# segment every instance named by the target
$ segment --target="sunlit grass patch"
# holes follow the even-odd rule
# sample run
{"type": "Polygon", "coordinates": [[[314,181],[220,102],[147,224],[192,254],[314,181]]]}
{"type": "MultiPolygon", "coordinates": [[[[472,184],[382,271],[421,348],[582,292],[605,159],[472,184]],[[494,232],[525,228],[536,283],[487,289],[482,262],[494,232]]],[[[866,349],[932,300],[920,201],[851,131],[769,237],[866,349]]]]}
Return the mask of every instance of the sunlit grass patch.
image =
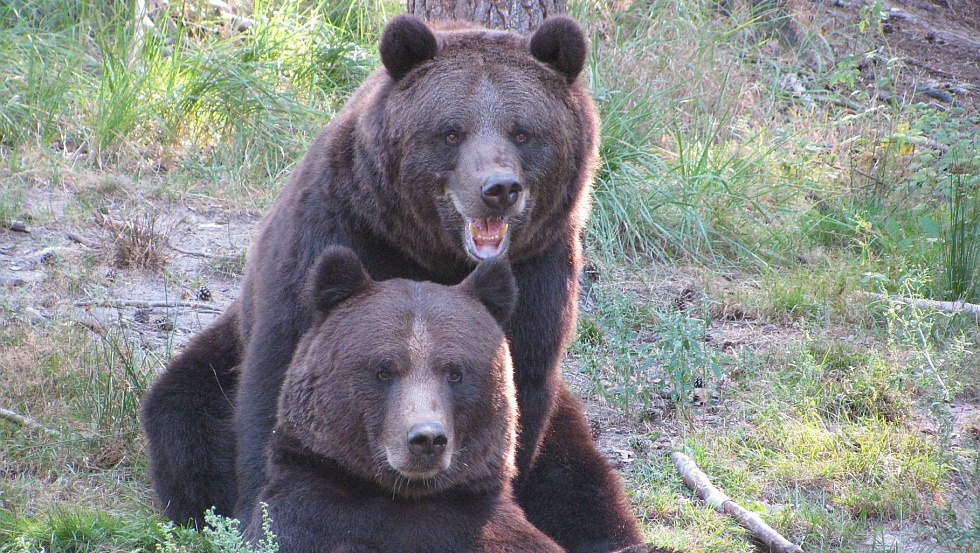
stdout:
{"type": "Polygon", "coordinates": [[[28,144],[57,151],[100,167],[138,158],[140,166],[162,169],[216,165],[224,167],[223,189],[254,197],[257,189],[276,190],[285,172],[354,87],[376,63],[370,43],[378,32],[384,8],[370,14],[351,3],[256,2],[247,13],[234,16],[249,23],[232,27],[218,10],[185,4],[151,10],[140,20],[134,3],[111,5],[86,0],[72,4],[44,3],[44,10],[28,2],[12,2],[0,8],[0,127],[0,145],[13,148],[28,144]]]}
{"type": "Polygon", "coordinates": [[[157,516],[144,511],[123,513],[74,505],[56,507],[31,515],[22,515],[0,510],[0,553],[129,553],[133,552],[160,553],[274,553],[279,550],[266,513],[263,521],[263,537],[255,544],[246,543],[240,534],[241,522],[208,512],[205,516],[208,526],[200,532],[163,521],[157,516]]]}
{"type": "Polygon", "coordinates": [[[854,517],[912,517],[931,508],[937,497],[942,497],[942,484],[949,467],[938,445],[903,427],[882,421],[840,422],[826,421],[816,414],[787,416],[784,411],[771,408],[761,411],[752,428],[722,440],[725,446],[721,449],[749,463],[753,472],[763,477],[778,489],[783,486],[825,491],[832,503],[847,510],[854,517]]]}
{"type": "Polygon", "coordinates": [[[135,514],[119,515],[92,509],[63,507],[51,510],[42,515],[34,517],[17,516],[10,512],[0,512],[0,550],[4,553],[24,553],[40,551],[71,553],[141,551],[152,551],[160,534],[153,518],[135,514]]]}
{"type": "Polygon", "coordinates": [[[783,369],[774,375],[779,387],[779,394],[803,413],[813,412],[828,421],[876,421],[897,422],[905,420],[911,413],[920,382],[909,369],[897,365],[881,353],[865,350],[835,339],[834,342],[810,341],[796,357],[788,359],[783,369]]]}

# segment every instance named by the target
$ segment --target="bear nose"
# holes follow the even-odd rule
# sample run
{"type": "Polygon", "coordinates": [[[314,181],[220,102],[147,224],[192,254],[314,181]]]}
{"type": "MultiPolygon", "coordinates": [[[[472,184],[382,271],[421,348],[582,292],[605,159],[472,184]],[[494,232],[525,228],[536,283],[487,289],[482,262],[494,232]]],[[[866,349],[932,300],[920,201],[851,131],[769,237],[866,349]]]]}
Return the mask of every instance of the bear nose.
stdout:
{"type": "Polygon", "coordinates": [[[414,425],[409,431],[407,435],[408,447],[412,454],[427,457],[432,457],[443,453],[448,442],[448,439],[444,425],[436,422],[427,422],[414,425]]]}
{"type": "Polygon", "coordinates": [[[481,196],[485,204],[489,207],[496,209],[505,209],[515,204],[518,200],[523,188],[516,178],[513,174],[501,174],[488,177],[481,189],[481,196]]]}

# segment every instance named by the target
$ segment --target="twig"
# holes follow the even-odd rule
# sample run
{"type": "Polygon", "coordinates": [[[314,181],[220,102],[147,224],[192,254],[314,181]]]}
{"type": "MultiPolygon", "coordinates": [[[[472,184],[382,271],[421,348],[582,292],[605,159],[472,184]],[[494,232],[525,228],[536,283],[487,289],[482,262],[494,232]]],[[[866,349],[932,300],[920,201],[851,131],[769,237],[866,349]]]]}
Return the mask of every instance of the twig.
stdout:
{"type": "Polygon", "coordinates": [[[208,253],[190,250],[186,250],[168,243],[168,245],[171,249],[180,253],[191,256],[205,258],[210,258],[214,257],[213,255],[208,253]]]}
{"type": "Polygon", "coordinates": [[[967,302],[962,300],[958,301],[943,301],[913,298],[898,296],[890,296],[883,294],[858,291],[857,295],[876,300],[898,302],[909,304],[920,309],[931,309],[954,314],[965,313],[980,317],[980,305],[967,302]]]}
{"type": "Polygon", "coordinates": [[[221,314],[223,310],[207,303],[188,301],[176,301],[172,302],[118,299],[112,299],[108,300],[87,300],[75,302],[74,306],[78,307],[97,306],[101,307],[120,308],[131,307],[148,309],[149,308],[177,308],[179,307],[193,309],[203,312],[221,314]]]}
{"type": "Polygon", "coordinates": [[[698,468],[695,462],[686,455],[680,452],[672,452],[671,458],[687,486],[703,500],[716,510],[732,517],[741,525],[749,530],[774,553],[803,553],[802,548],[789,541],[754,514],[741,507],[711,483],[707,476],[698,468]]]}
{"type": "Polygon", "coordinates": [[[35,430],[39,430],[50,436],[57,437],[61,437],[60,433],[45,426],[31,418],[6,409],[0,408],[0,418],[35,430]]]}
{"type": "Polygon", "coordinates": [[[68,231],[66,233],[66,237],[73,241],[82,245],[86,247],[94,249],[98,248],[99,244],[81,235],[74,232],[68,231]]]}

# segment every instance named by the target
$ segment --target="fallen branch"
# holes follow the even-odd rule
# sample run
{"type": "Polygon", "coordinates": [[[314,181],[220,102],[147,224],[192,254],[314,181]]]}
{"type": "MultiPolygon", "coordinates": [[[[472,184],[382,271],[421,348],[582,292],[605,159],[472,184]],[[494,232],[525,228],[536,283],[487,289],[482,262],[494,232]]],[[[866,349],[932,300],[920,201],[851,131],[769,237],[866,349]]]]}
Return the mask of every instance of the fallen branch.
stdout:
{"type": "Polygon", "coordinates": [[[889,296],[884,294],[865,292],[857,292],[857,295],[876,300],[906,303],[920,309],[931,309],[954,314],[965,313],[980,317],[980,305],[966,302],[967,301],[943,301],[913,298],[898,296],[889,296]]]}
{"type": "Polygon", "coordinates": [[[208,253],[191,250],[186,250],[168,243],[168,247],[175,251],[189,256],[205,258],[213,258],[214,256],[208,253]]]}
{"type": "Polygon", "coordinates": [[[50,436],[57,437],[61,437],[60,433],[45,426],[31,418],[6,409],[0,408],[0,418],[28,428],[41,431],[50,436]]]}
{"type": "Polygon", "coordinates": [[[125,308],[130,307],[148,309],[153,308],[186,308],[208,313],[221,314],[223,310],[213,305],[201,302],[185,301],[173,301],[175,302],[116,299],[109,300],[87,300],[75,302],[74,306],[79,307],[96,306],[100,307],[121,308],[125,308]]]}
{"type": "Polygon", "coordinates": [[[97,249],[100,245],[98,243],[72,231],[65,232],[67,238],[77,243],[89,248],[93,249],[97,249]]]}
{"type": "Polygon", "coordinates": [[[802,548],[790,542],[762,520],[755,514],[748,511],[740,506],[712,484],[708,478],[697,466],[695,462],[686,455],[680,452],[672,452],[671,458],[687,486],[698,495],[698,497],[713,507],[717,511],[732,517],[741,525],[749,530],[774,553],[803,553],[802,548]]]}

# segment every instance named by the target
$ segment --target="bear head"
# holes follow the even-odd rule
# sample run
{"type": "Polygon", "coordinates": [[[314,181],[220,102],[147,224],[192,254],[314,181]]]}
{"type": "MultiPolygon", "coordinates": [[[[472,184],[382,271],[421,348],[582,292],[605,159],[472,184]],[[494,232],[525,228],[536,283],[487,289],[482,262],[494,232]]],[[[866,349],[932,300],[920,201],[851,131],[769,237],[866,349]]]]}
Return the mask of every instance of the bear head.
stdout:
{"type": "Polygon", "coordinates": [[[588,51],[585,34],[575,21],[567,17],[549,18],[529,37],[509,32],[487,30],[454,23],[452,27],[427,24],[414,16],[400,15],[386,25],[379,46],[384,69],[382,81],[372,106],[357,124],[374,160],[379,160],[393,186],[382,213],[404,213],[407,228],[424,230],[404,239],[405,233],[390,229],[385,234],[406,240],[404,248],[424,265],[443,254],[478,262],[507,252],[513,262],[534,256],[575,232],[586,218],[588,188],[595,165],[597,122],[589,92],[579,78],[588,51]]]}
{"type": "Polygon", "coordinates": [[[417,497],[463,486],[469,491],[500,489],[513,476],[517,410],[509,348],[500,324],[510,316],[516,302],[516,284],[508,264],[501,259],[482,263],[461,284],[452,287],[399,279],[373,282],[352,250],[335,245],[326,250],[311,269],[307,280],[306,297],[318,312],[318,320],[301,341],[286,375],[279,403],[279,432],[286,432],[316,454],[335,462],[349,472],[401,496],[417,497]]]}

